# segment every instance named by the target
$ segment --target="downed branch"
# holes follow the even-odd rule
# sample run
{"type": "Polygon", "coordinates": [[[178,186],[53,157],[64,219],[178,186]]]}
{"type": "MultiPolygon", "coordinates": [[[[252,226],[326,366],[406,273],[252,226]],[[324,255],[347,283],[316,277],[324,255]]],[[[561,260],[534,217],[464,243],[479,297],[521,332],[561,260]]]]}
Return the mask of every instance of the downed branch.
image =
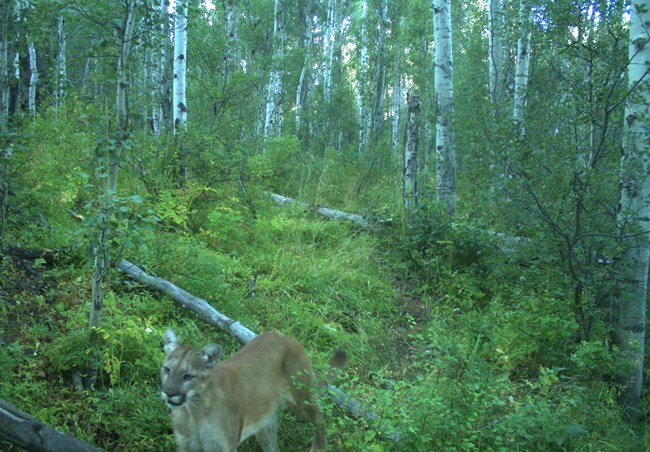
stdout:
{"type": "Polygon", "coordinates": [[[325,207],[319,207],[315,206],[313,207],[305,203],[300,202],[292,198],[287,197],[274,193],[270,193],[270,195],[276,203],[283,206],[295,204],[306,210],[312,210],[320,215],[331,219],[340,220],[347,220],[358,224],[364,227],[368,227],[368,223],[361,215],[346,212],[325,207]]]}
{"type": "Polygon", "coordinates": [[[209,324],[214,326],[221,330],[229,333],[237,339],[240,343],[246,344],[257,335],[239,322],[229,318],[212,307],[208,302],[189,293],[170,282],[159,277],[153,276],[148,274],[138,267],[124,259],[118,263],[117,268],[136,281],[137,281],[164,293],[183,307],[195,313],[209,324]]]}
{"type": "MultiPolygon", "coordinates": [[[[118,263],[117,268],[136,281],[142,283],[163,293],[185,308],[195,313],[208,323],[223,331],[231,334],[242,344],[246,344],[257,335],[240,323],[224,315],[211,306],[208,302],[189,293],[170,282],[159,277],[149,275],[141,269],[127,260],[124,259],[118,263]]],[[[355,401],[341,390],[328,384],[329,393],[335,404],[343,409],[350,415],[356,418],[364,418],[369,422],[382,438],[398,442],[400,437],[399,432],[380,423],[378,414],[370,411],[360,403],[355,401]]]]}
{"type": "Polygon", "coordinates": [[[98,451],[100,450],[73,437],[60,432],[55,429],[44,424],[29,415],[3,399],[0,399],[0,440],[7,441],[28,451],[43,452],[56,452],[60,451],[73,452],[85,452],[98,451]]]}

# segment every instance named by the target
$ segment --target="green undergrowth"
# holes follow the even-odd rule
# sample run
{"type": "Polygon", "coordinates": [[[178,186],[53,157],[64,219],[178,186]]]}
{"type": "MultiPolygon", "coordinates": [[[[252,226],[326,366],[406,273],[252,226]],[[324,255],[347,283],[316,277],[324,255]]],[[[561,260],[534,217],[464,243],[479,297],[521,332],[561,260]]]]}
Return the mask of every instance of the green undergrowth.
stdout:
{"type": "MultiPolygon", "coordinates": [[[[403,227],[390,176],[381,165],[348,159],[329,150],[323,157],[304,157],[291,139],[281,139],[248,163],[245,196],[236,180],[212,184],[192,182],[181,188],[164,182],[148,189],[127,163],[122,177],[124,189],[111,220],[116,227],[114,259],[125,257],[149,273],[170,281],[256,332],[279,329],[303,342],[319,372],[324,371],[331,355],[338,347],[349,351],[350,365],[336,382],[367,416],[353,417],[324,400],[331,449],[344,451],[519,450],[646,450],[650,437],[643,426],[631,426],[621,419],[614,384],[618,353],[606,340],[605,326],[595,325],[593,340],[578,342],[568,284],[551,264],[519,265],[522,256],[504,257],[502,243],[462,214],[453,228],[436,219],[435,212],[425,212],[408,230],[403,227]],[[268,195],[269,189],[310,203],[364,214],[374,225],[364,230],[349,222],[326,220],[310,209],[275,205],[268,195]]],[[[102,348],[98,381],[92,390],[78,387],[92,353],[87,329],[92,269],[87,243],[95,231],[96,182],[90,175],[93,131],[76,135],[63,127],[56,140],[36,127],[27,129],[24,139],[39,142],[37,158],[30,166],[16,168],[12,204],[20,207],[9,215],[7,236],[17,248],[48,249],[53,256],[31,257],[6,252],[0,267],[0,363],[0,396],[52,426],[108,450],[172,450],[173,444],[168,414],[158,394],[162,333],[170,326],[184,342],[199,347],[214,341],[221,344],[227,357],[240,347],[232,337],[211,327],[164,296],[111,269],[100,332],[102,348]],[[76,159],[66,158],[62,148],[86,149],[76,159]],[[66,175],[56,183],[45,175],[66,175]]],[[[280,419],[280,450],[305,450],[310,442],[311,427],[285,412],[280,419]]],[[[259,450],[250,440],[240,450],[259,450]]]]}

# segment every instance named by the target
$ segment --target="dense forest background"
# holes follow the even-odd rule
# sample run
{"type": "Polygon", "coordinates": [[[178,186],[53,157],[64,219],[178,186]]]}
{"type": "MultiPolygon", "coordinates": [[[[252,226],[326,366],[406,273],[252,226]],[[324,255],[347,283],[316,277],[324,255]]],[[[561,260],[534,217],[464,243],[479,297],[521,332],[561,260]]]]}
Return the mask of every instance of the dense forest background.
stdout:
{"type": "MultiPolygon", "coordinates": [[[[375,416],[356,417],[326,403],[330,447],[338,450],[648,450],[650,439],[645,369],[649,233],[649,2],[610,0],[535,1],[397,0],[253,0],[191,1],[2,0],[0,14],[0,397],[53,427],[106,450],[172,450],[169,415],[158,393],[162,333],[169,327],[193,346],[219,341],[229,356],[240,344],[166,296],[117,269],[125,260],[173,283],[256,332],[278,329],[302,341],[320,371],[335,348],[347,349],[352,363],[336,384],[375,416]]],[[[280,422],[280,450],[305,450],[311,429],[286,412],[280,422]]],[[[251,440],[241,450],[258,448],[251,440]]]]}

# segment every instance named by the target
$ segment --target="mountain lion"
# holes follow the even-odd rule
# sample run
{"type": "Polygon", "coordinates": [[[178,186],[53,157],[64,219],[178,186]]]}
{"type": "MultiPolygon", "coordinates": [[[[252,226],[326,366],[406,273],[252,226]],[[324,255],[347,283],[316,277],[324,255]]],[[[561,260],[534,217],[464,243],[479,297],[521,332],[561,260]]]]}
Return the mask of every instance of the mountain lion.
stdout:
{"type": "MultiPolygon", "coordinates": [[[[238,445],[254,434],[264,451],[278,451],[276,413],[282,401],[286,398],[297,414],[313,424],[315,429],[311,451],[325,451],[327,446],[325,424],[323,415],[312,398],[316,384],[310,361],[304,349],[297,341],[277,332],[271,332],[260,334],[230,358],[220,362],[221,348],[216,344],[210,344],[199,350],[181,345],[172,330],[166,330],[164,337],[165,356],[161,370],[162,398],[170,408],[175,439],[179,451],[211,452],[215,451],[234,452],[238,445]]],[[[343,368],[348,360],[344,352],[336,352],[330,363],[332,367],[343,368]]]]}

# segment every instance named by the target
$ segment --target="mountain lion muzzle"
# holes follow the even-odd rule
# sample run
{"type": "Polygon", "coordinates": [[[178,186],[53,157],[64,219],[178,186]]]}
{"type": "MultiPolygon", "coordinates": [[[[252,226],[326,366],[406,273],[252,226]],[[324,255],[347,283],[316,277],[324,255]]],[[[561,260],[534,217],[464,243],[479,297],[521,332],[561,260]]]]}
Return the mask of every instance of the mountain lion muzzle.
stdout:
{"type": "MultiPolygon", "coordinates": [[[[221,347],[216,344],[210,344],[199,350],[181,345],[172,330],[166,330],[164,337],[165,356],[161,370],[162,397],[170,409],[175,439],[179,451],[211,452],[215,451],[232,452],[248,437],[255,435],[264,451],[278,451],[276,413],[283,400],[287,400],[297,414],[314,425],[315,429],[311,451],[325,451],[327,447],[324,417],[313,398],[318,385],[315,379],[309,358],[303,347],[296,341],[280,333],[272,332],[260,334],[229,359],[219,362],[221,347]]],[[[336,352],[330,363],[332,367],[343,368],[348,360],[344,352],[336,352]]]]}

